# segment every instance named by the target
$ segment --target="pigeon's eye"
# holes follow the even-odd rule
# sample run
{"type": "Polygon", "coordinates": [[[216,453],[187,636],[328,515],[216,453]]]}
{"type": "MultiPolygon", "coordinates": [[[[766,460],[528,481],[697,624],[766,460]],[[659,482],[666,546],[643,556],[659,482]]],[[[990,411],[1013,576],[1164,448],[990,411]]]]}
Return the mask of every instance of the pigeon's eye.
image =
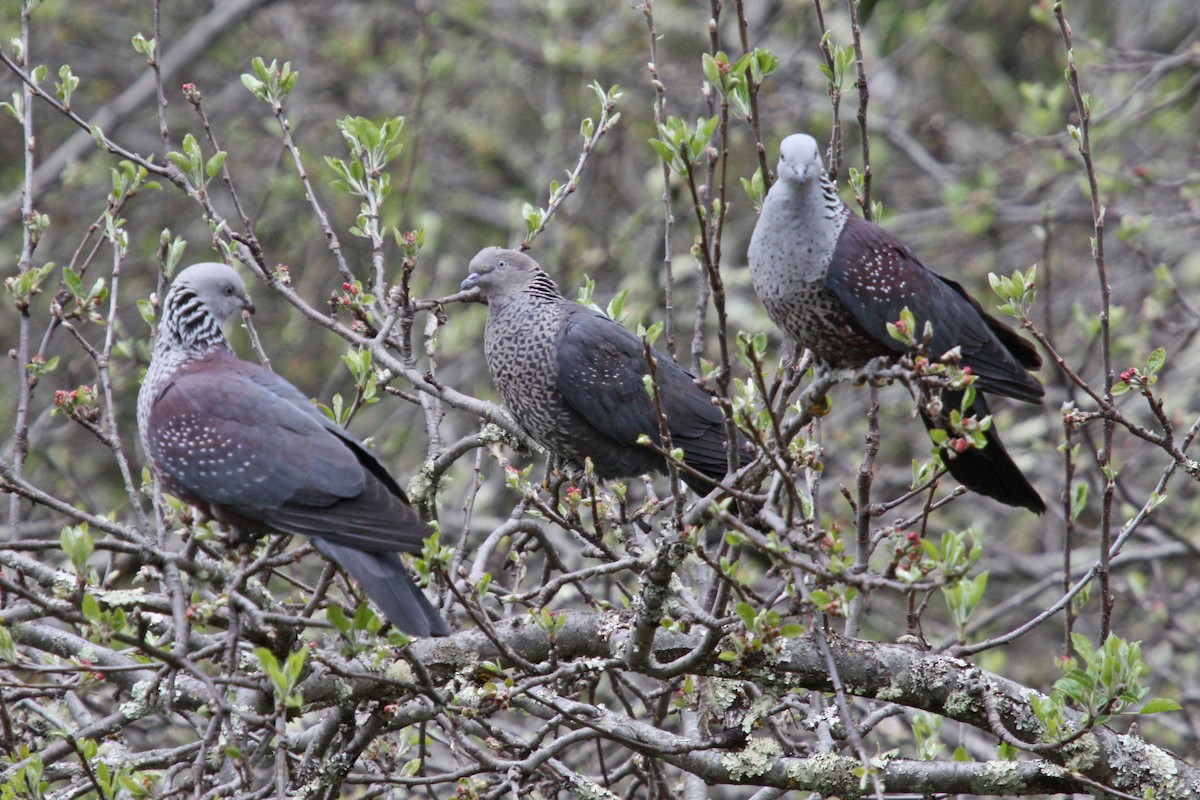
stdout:
{"type": "Polygon", "coordinates": [[[226,285],[224,289],[224,294],[231,297],[234,293],[234,287],[231,285],[226,285]]]}
{"type": "Polygon", "coordinates": [[[507,260],[503,259],[498,259],[496,263],[496,268],[507,268],[508,264],[507,260]]]}

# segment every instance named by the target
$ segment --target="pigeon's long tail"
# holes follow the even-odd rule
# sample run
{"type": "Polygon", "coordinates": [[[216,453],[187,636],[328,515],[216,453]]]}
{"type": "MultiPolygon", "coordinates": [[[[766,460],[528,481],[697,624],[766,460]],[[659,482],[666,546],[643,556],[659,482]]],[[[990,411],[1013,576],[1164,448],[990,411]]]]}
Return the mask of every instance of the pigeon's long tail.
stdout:
{"type": "MultiPolygon", "coordinates": [[[[966,450],[957,454],[942,454],[951,475],[961,484],[971,490],[1010,506],[1026,508],[1038,514],[1045,513],[1045,503],[1013,461],[1004,447],[993,424],[985,433],[986,447],[966,450]]],[[[980,419],[990,413],[982,393],[978,393],[968,412],[980,419]]],[[[960,392],[945,392],[943,396],[943,407],[947,409],[959,408],[962,397],[960,392]]],[[[927,428],[931,429],[945,426],[922,413],[922,418],[927,428]]]]}
{"type": "MultiPolygon", "coordinates": [[[[728,466],[725,429],[723,424],[714,426],[701,437],[694,437],[681,440],[677,436],[673,443],[684,448],[685,463],[706,475],[714,481],[720,481],[726,477],[728,466]]],[[[711,482],[690,474],[682,474],[682,481],[699,495],[705,496],[714,488],[711,482]]],[[[739,445],[738,450],[739,468],[752,462],[757,454],[752,445],[739,433],[739,445]]]]}
{"type": "Polygon", "coordinates": [[[409,635],[420,637],[449,635],[450,631],[445,621],[408,574],[397,552],[364,552],[313,537],[312,541],[316,549],[338,564],[361,585],[366,594],[382,609],[390,622],[409,635]]]}

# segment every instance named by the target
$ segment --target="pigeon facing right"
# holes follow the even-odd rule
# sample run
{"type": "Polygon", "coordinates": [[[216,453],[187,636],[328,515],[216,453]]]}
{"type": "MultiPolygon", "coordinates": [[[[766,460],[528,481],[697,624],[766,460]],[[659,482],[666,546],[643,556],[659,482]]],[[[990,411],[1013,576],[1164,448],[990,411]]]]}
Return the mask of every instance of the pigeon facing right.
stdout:
{"type": "MultiPolygon", "coordinates": [[[[914,314],[919,332],[928,320],[933,328],[931,351],[936,357],[956,347],[961,348],[961,363],[976,374],[978,393],[969,413],[981,418],[989,414],[983,391],[1033,403],[1041,402],[1045,390],[1029,372],[1042,363],[1035,347],[988,313],[956,282],[927,269],[908,248],[886,230],[857,216],[841,199],[825,171],[816,140],[809,135],[795,133],[781,143],[778,178],[767,195],[747,255],[754,288],[773,321],[801,346],[810,349],[821,363],[834,368],[858,368],[877,356],[899,357],[907,348],[888,334],[887,323],[898,321],[905,306],[914,314]]],[[[993,426],[986,431],[987,446],[950,455],[946,460],[949,471],[964,486],[1006,504],[1044,513],[1045,503],[1010,458],[993,426]]],[[[962,393],[944,392],[943,406],[957,409],[962,393]]],[[[945,423],[922,415],[927,428],[943,427],[945,423]]]]}
{"type": "Polygon", "coordinates": [[[251,532],[274,532],[308,536],[317,550],[343,567],[381,608],[393,624],[412,636],[448,635],[447,624],[407,573],[399,553],[419,553],[432,530],[414,511],[397,483],[358,439],[326,418],[295,386],[260,365],[236,358],[221,328],[231,314],[253,310],[240,275],[224,263],[203,263],[190,266],[178,274],[165,298],[153,356],[138,397],[138,424],[143,445],[165,489],[221,522],[251,532]]]}
{"type": "MultiPolygon", "coordinates": [[[[484,337],[485,356],[496,387],[518,424],[533,438],[577,469],[591,457],[596,475],[602,478],[630,477],[666,469],[664,456],[637,442],[644,433],[657,445],[661,442],[657,412],[642,380],[649,372],[641,340],[618,322],[563,297],[553,281],[530,256],[518,251],[489,246],[474,256],[463,290],[479,286],[489,305],[484,337]]],[[[692,376],[664,355],[654,350],[660,401],[673,446],[684,449],[684,463],[713,480],[721,480],[727,473],[725,416],[692,376]]],[[[705,478],[681,471],[681,480],[702,496],[714,487],[705,478]]],[[[751,459],[745,447],[738,452],[745,464],[751,459]]]]}

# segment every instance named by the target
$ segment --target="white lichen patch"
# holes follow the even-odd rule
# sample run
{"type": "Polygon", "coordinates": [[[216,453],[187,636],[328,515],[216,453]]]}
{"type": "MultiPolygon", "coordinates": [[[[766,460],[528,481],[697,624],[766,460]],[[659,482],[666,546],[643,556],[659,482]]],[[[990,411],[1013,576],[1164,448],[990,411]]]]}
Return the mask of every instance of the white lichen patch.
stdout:
{"type": "Polygon", "coordinates": [[[406,493],[413,505],[428,505],[437,491],[444,487],[446,480],[444,474],[435,486],[434,482],[431,477],[432,467],[432,462],[429,462],[413,475],[406,488],[406,493]]]}
{"type": "Polygon", "coordinates": [[[53,591],[55,595],[61,597],[66,596],[74,592],[78,585],[77,578],[74,574],[61,570],[57,570],[54,579],[53,591]]]}
{"type": "Polygon", "coordinates": [[[575,797],[581,800],[619,800],[619,796],[594,782],[581,777],[573,781],[573,785],[575,797]]]}
{"type": "Polygon", "coordinates": [[[709,682],[713,709],[719,712],[723,712],[732,706],[743,695],[742,681],[725,678],[712,678],[709,682]]]}
{"type": "Polygon", "coordinates": [[[385,676],[389,679],[402,682],[411,683],[416,681],[410,664],[403,659],[397,659],[388,666],[385,672],[385,676]]]}
{"type": "Polygon", "coordinates": [[[468,708],[474,708],[479,707],[486,697],[485,693],[477,686],[472,682],[464,682],[458,689],[453,696],[455,704],[468,708]]]}
{"type": "Polygon", "coordinates": [[[945,663],[936,659],[914,659],[909,666],[912,684],[919,689],[926,691],[939,689],[950,682],[954,673],[945,663]]]}
{"type": "Polygon", "coordinates": [[[1076,771],[1085,772],[1093,768],[1097,762],[1099,751],[1099,746],[1094,735],[1089,732],[1064,747],[1064,753],[1068,754],[1067,767],[1076,771]]]}
{"type": "Polygon", "coordinates": [[[602,613],[597,623],[596,630],[599,637],[608,641],[617,632],[624,629],[628,629],[628,622],[622,614],[614,610],[609,610],[602,613]]]}
{"type": "Polygon", "coordinates": [[[257,674],[261,673],[262,669],[257,656],[252,651],[242,651],[239,656],[238,663],[238,671],[243,672],[257,674]]]}
{"type": "Polygon", "coordinates": [[[945,704],[945,710],[948,715],[955,718],[959,718],[969,715],[978,709],[977,701],[964,691],[955,691],[948,694],[945,704]]]}
{"type": "Polygon", "coordinates": [[[770,709],[774,707],[778,701],[777,694],[767,689],[760,697],[753,702],[749,710],[743,718],[741,725],[744,732],[749,734],[770,709]]]}
{"type": "Polygon", "coordinates": [[[738,780],[756,777],[765,773],[769,768],[773,760],[779,757],[782,753],[780,745],[773,739],[762,737],[752,737],[744,749],[740,752],[728,754],[722,758],[722,766],[726,769],[733,780],[738,780]]]}
{"type": "Polygon", "coordinates": [[[505,443],[518,445],[522,444],[513,437],[503,428],[493,423],[487,423],[482,428],[480,432],[480,440],[485,444],[500,444],[505,443]]]}
{"type": "Polygon", "coordinates": [[[76,655],[79,663],[99,663],[100,657],[94,644],[90,643],[80,648],[76,655]]]}
{"type": "Polygon", "coordinates": [[[984,764],[980,777],[973,788],[977,792],[981,794],[1017,794],[1024,785],[1021,767],[1017,762],[1003,761],[992,761],[984,764]]]}
{"type": "Polygon", "coordinates": [[[857,760],[828,753],[821,753],[807,759],[793,759],[788,766],[788,778],[794,787],[819,792],[824,796],[834,796],[857,797],[861,794],[858,778],[854,772],[862,765],[857,760]]]}
{"type": "Polygon", "coordinates": [[[1112,754],[1109,765],[1118,779],[1117,786],[1130,793],[1140,796],[1147,795],[1151,790],[1156,800],[1183,800],[1196,797],[1196,787],[1187,785],[1180,776],[1176,760],[1163,750],[1146,742],[1136,735],[1119,736],[1121,744],[1112,754]]]}
{"type": "Polygon", "coordinates": [[[132,589],[112,590],[102,590],[94,591],[93,594],[100,600],[110,606],[134,606],[141,602],[145,597],[145,593],[142,588],[138,587],[132,589]]]}
{"type": "Polygon", "coordinates": [[[895,681],[891,681],[885,686],[878,690],[875,696],[879,701],[890,701],[897,700],[904,696],[904,691],[895,681]]]}
{"type": "Polygon", "coordinates": [[[153,686],[153,681],[140,681],[135,683],[130,692],[130,699],[119,707],[120,712],[130,719],[139,719],[146,716],[156,710],[155,705],[149,702],[148,696],[153,686]]]}
{"type": "MultiPolygon", "coordinates": [[[[1179,773],[1174,759],[1160,748],[1138,739],[1144,753],[1144,760],[1152,777],[1157,783],[1166,784],[1174,780],[1179,773]]],[[[1135,739],[1138,737],[1126,737],[1135,739]]]]}
{"type": "Polygon", "coordinates": [[[465,649],[448,640],[438,641],[435,647],[434,656],[437,663],[444,663],[456,668],[472,672],[481,659],[480,654],[474,650],[465,649]]]}

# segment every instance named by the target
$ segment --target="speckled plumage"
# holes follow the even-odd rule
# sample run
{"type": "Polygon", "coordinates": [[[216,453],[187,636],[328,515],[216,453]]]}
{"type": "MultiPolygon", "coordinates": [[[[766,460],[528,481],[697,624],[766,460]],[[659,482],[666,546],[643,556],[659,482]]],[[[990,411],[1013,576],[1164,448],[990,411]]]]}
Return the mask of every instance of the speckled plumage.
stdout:
{"type": "Polygon", "coordinates": [[[234,312],[252,308],[239,275],[225,264],[193,264],[178,275],[164,301],[154,352],[138,398],[138,425],[143,445],[164,488],[221,522],[250,531],[307,535],[319,551],[342,566],[382,608],[392,623],[412,635],[445,635],[449,628],[408,575],[398,553],[419,553],[431,529],[420,519],[395,481],[355,437],[332,423],[295,387],[262,366],[236,358],[222,332],[222,324],[234,312]]]}
{"type": "MultiPolygon", "coordinates": [[[[1043,387],[1029,372],[1042,362],[1034,347],[984,310],[959,284],[928,269],[894,235],[854,214],[839,197],[824,168],[815,139],[798,133],[782,141],[777,180],[768,193],[747,254],[753,285],[773,321],[800,345],[811,350],[821,362],[834,368],[857,368],[876,356],[898,356],[906,347],[887,333],[887,323],[897,321],[905,306],[913,312],[919,332],[927,319],[933,326],[932,354],[938,355],[959,346],[963,363],[977,374],[976,388],[1029,402],[1041,402],[1043,387]]],[[[950,473],[967,487],[1005,503],[1043,512],[1045,504],[1008,456],[993,427],[987,433],[988,446],[947,459],[950,473]]],[[[981,417],[989,413],[982,393],[970,411],[981,417]]],[[[946,407],[957,407],[958,397],[946,395],[946,407]]],[[[943,421],[924,419],[928,427],[944,427],[943,421]]]]}
{"type": "MultiPolygon", "coordinates": [[[[479,286],[490,306],[484,336],[484,352],[494,382],[506,406],[527,434],[577,469],[590,456],[596,475],[602,478],[629,477],[665,469],[663,457],[636,441],[643,433],[660,442],[658,417],[642,380],[648,371],[641,340],[615,321],[563,297],[550,277],[526,254],[494,247],[483,250],[471,261],[471,273],[462,287],[479,286]]],[[[717,481],[727,473],[725,416],[687,372],[656,350],[660,399],[674,446],[683,448],[686,464],[717,481]]],[[[683,480],[699,493],[707,493],[712,484],[686,473],[683,480]]]]}

